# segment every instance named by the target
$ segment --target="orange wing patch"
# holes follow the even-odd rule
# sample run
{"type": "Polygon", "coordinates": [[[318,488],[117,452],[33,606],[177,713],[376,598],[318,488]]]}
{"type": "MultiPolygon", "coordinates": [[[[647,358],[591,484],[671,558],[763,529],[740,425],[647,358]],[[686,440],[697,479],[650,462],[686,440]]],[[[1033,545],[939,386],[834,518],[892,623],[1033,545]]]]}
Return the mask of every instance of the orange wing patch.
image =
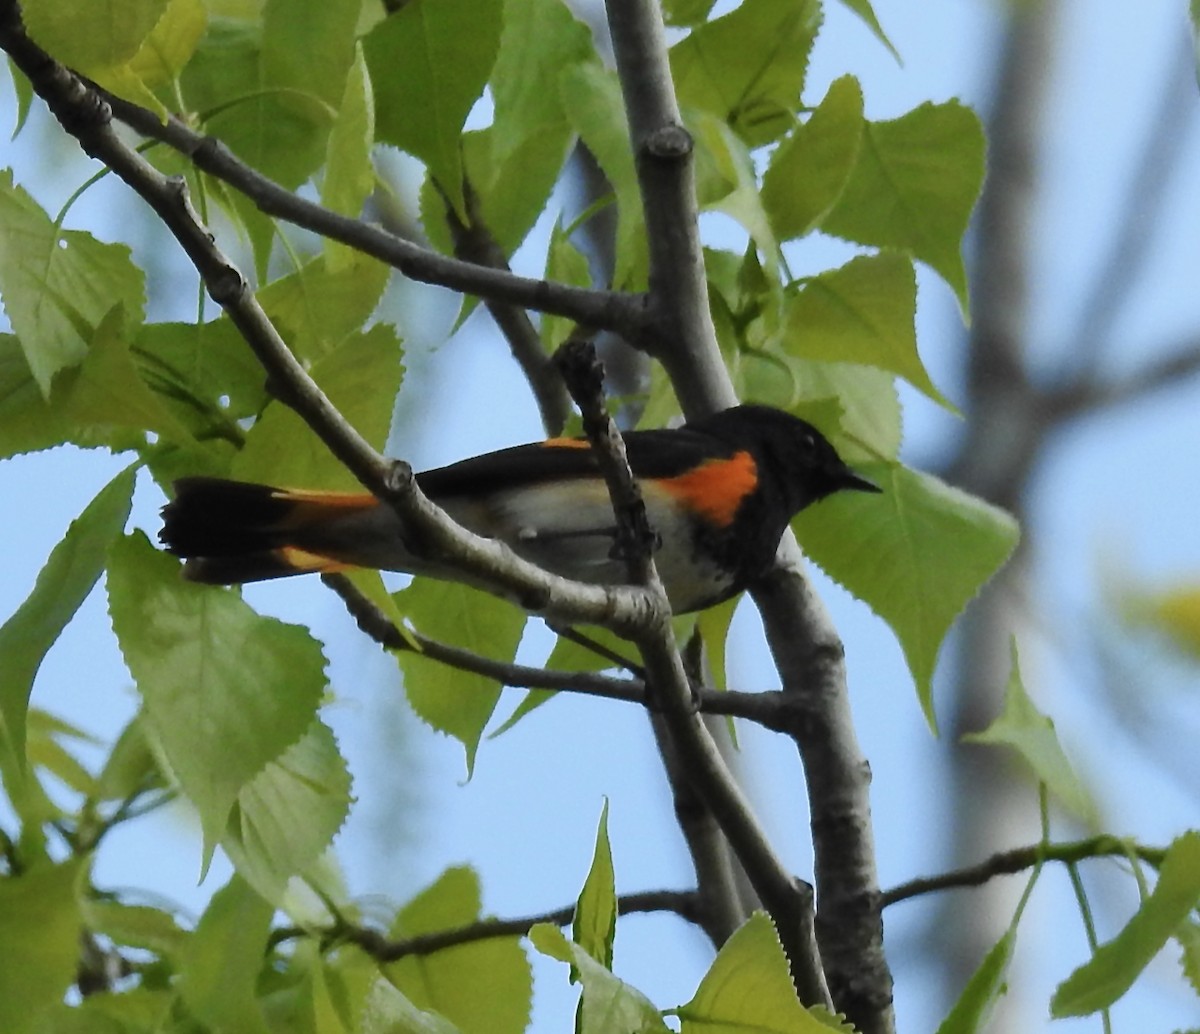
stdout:
{"type": "Polygon", "coordinates": [[[295,573],[333,573],[353,569],[352,565],[296,547],[286,546],[273,551],[286,568],[295,573]]]}
{"type": "Polygon", "coordinates": [[[378,499],[369,493],[353,493],[332,491],[277,489],[272,492],[272,496],[286,505],[286,510],[273,525],[280,529],[301,529],[313,524],[347,515],[353,511],[366,511],[380,505],[378,499]]]}
{"type": "Polygon", "coordinates": [[[560,437],[545,440],[540,443],[542,447],[574,449],[589,449],[591,444],[585,439],[560,437]]]}
{"type": "Polygon", "coordinates": [[[706,461],[687,473],[673,478],[659,479],[654,482],[677,501],[719,527],[726,527],[732,523],[744,498],[755,490],[758,483],[756,462],[748,451],[739,451],[730,458],[706,461]]]}
{"type": "Polygon", "coordinates": [[[378,502],[375,496],[368,493],[357,493],[338,491],[308,490],[280,488],[272,491],[273,498],[299,503],[309,503],[335,507],[356,508],[368,508],[378,502]]]}

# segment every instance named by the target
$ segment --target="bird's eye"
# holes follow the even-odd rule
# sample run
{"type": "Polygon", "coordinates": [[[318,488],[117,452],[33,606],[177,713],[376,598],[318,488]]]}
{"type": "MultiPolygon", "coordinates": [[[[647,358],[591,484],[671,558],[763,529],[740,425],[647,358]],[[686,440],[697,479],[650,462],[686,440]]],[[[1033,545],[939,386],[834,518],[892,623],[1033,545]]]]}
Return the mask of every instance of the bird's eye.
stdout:
{"type": "Polygon", "coordinates": [[[811,460],[815,458],[818,450],[814,434],[805,432],[800,439],[800,452],[803,458],[811,460]]]}

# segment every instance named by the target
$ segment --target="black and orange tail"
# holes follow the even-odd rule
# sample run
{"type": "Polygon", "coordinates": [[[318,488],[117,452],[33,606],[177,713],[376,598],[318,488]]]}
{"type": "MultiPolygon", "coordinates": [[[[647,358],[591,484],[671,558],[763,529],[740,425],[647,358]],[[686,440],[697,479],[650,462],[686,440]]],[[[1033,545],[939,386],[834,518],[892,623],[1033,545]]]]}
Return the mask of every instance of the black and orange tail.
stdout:
{"type": "Polygon", "coordinates": [[[164,523],[159,538],[168,551],[186,560],[184,574],[189,580],[211,584],[236,584],[314,572],[332,572],[353,566],[354,524],[360,524],[380,507],[377,499],[368,494],[294,490],[208,477],[189,477],[175,481],[175,498],[161,510],[164,523]]]}

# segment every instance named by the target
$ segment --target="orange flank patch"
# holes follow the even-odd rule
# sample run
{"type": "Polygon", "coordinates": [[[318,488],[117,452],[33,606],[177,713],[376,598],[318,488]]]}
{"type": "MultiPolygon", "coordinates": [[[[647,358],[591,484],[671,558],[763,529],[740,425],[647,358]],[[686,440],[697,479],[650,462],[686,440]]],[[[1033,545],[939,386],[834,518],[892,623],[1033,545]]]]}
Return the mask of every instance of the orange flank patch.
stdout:
{"type": "Polygon", "coordinates": [[[312,572],[327,573],[333,573],[352,569],[352,565],[335,560],[329,557],[314,553],[295,547],[281,547],[274,552],[283,564],[296,573],[308,573],[312,572]]]}
{"type": "Polygon", "coordinates": [[[545,440],[541,443],[542,447],[573,449],[590,449],[590,444],[586,439],[559,437],[545,440]]]}
{"type": "Polygon", "coordinates": [[[709,460],[685,474],[673,478],[659,479],[655,483],[675,499],[721,528],[732,523],[743,499],[757,487],[757,467],[750,452],[740,451],[727,459],[709,460]]]}

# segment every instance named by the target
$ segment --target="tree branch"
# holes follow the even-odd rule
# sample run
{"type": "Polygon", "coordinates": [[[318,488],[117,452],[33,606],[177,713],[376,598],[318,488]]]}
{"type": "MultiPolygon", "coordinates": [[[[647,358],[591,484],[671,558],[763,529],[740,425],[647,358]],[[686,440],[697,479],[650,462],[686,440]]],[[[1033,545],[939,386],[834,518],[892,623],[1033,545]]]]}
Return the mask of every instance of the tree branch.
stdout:
{"type": "Polygon", "coordinates": [[[698,417],[736,404],[737,398],[720,354],[708,304],[702,247],[699,237],[691,138],[684,126],[674,95],[661,12],[653,0],[607,0],[608,21],[627,114],[649,245],[650,290],[648,314],[656,341],[646,349],[665,366],[687,417],[698,417]]]}
{"type": "MultiPolygon", "coordinates": [[[[788,531],[768,580],[771,590],[754,593],[787,696],[805,702],[814,724],[835,736],[828,744],[792,731],[804,760],[818,867],[815,881],[823,919],[820,952],[806,908],[792,914],[774,913],[799,985],[807,979],[803,971],[823,968],[835,1004],[864,1034],[888,1034],[894,1029],[891,976],[884,956],[868,792],[867,767],[854,736],[843,665],[824,662],[842,651],[838,633],[804,577],[798,547],[788,531]],[[819,823],[815,818],[833,807],[849,822],[819,823]],[[835,862],[841,849],[854,863],[843,870],[835,862]]],[[[704,265],[699,240],[690,144],[674,97],[660,11],[650,0],[608,0],[607,7],[618,74],[621,80],[651,251],[650,309],[659,341],[654,355],[664,364],[686,415],[701,415],[732,405],[736,396],[718,349],[707,300],[704,265]]]]}
{"type": "Polygon", "coordinates": [[[1178,166],[1191,135],[1186,131],[1194,110],[1194,53],[1190,38],[1181,33],[1172,59],[1165,64],[1157,108],[1148,121],[1149,129],[1145,145],[1137,148],[1138,162],[1123,199],[1113,209],[1120,213],[1121,222],[1093,282],[1092,289],[1081,310],[1078,328],[1066,353],[1073,374],[1059,378],[1085,381],[1093,375],[1105,345],[1112,344],[1110,334],[1117,318],[1147,268],[1146,257],[1163,212],[1168,181],[1178,166]]]}
{"type": "MultiPolygon", "coordinates": [[[[339,922],[328,929],[314,932],[325,941],[356,944],[380,963],[393,962],[405,957],[429,955],[449,948],[490,939],[525,936],[534,925],[545,922],[564,927],[573,921],[576,906],[572,905],[552,911],[507,919],[486,919],[460,927],[399,939],[391,939],[373,928],[339,922]]],[[[699,923],[699,908],[695,892],[659,890],[619,896],[617,902],[618,915],[662,911],[673,912],[690,923],[699,923]]],[[[313,935],[314,931],[298,927],[287,927],[274,930],[271,939],[272,946],[294,938],[313,935]]]]}
{"type": "MultiPolygon", "coordinates": [[[[497,661],[467,650],[429,638],[411,630],[403,632],[343,574],[322,575],[322,580],[341,598],[360,629],[387,650],[412,650],[411,638],[426,656],[452,667],[493,679],[508,687],[551,690],[591,695],[646,706],[644,679],[639,678],[621,679],[590,672],[563,671],[497,661]]],[[[776,691],[758,692],[718,691],[704,686],[693,689],[699,711],[706,715],[741,718],[775,731],[786,731],[791,721],[791,709],[784,695],[776,691]]]]}
{"type": "Polygon", "coordinates": [[[951,889],[979,886],[998,876],[1012,874],[1029,869],[1044,861],[1053,861],[1071,865],[1087,859],[1134,856],[1156,868],[1161,865],[1165,853],[1163,849],[1145,847],[1110,835],[1101,835],[1081,840],[1054,844],[1037,844],[997,853],[979,864],[930,877],[911,880],[885,891],[881,896],[884,907],[926,894],[951,889]]]}
{"type": "Polygon", "coordinates": [[[630,469],[620,434],[603,405],[602,375],[590,343],[568,342],[557,356],[567,386],[583,415],[583,426],[607,482],[618,524],[618,546],[628,565],[631,580],[643,585],[659,601],[658,620],[632,633],[646,665],[647,697],[656,709],[685,770],[721,828],[765,908],[773,916],[782,943],[791,960],[793,977],[802,1002],[832,1006],[815,948],[813,895],[811,887],[792,876],[781,862],[700,717],[691,686],[675,644],[666,597],[654,566],[652,550],[655,539],[637,483],[630,469]]]}
{"type": "Polygon", "coordinates": [[[193,130],[187,123],[172,114],[164,124],[154,112],[97,89],[118,119],[148,139],[157,140],[188,158],[196,167],[244,194],[264,213],[342,243],[385,262],[410,279],[566,317],[588,325],[612,330],[634,341],[644,337],[647,326],[643,298],[625,293],[595,290],[519,276],[508,271],[444,256],[364,221],[341,215],[291,192],[238,159],[221,141],[193,130]]]}
{"type": "Polygon", "coordinates": [[[295,410],[355,477],[372,493],[395,508],[412,537],[407,544],[415,553],[446,563],[456,578],[512,600],[528,612],[548,614],[564,622],[600,624],[626,636],[655,622],[656,605],[646,591],[626,586],[599,587],[558,578],[523,560],[500,542],[476,536],[460,527],[421,493],[407,464],[382,457],[335,408],[291,352],[255,298],[238,269],[223,254],[191,205],[184,179],[164,176],[121,140],[112,129],[110,107],[81,78],[51,58],[25,35],[16,0],[0,0],[0,48],[6,51],[69,134],[136,192],[154,211],[184,249],[214,300],[221,306],[256,355],[281,400],[295,410]]]}
{"type": "Polygon", "coordinates": [[[1200,340],[1190,339],[1170,350],[1167,355],[1145,363],[1141,367],[1119,377],[1098,378],[1089,374],[1061,387],[1048,389],[1045,398],[1047,421],[1055,423],[1093,415],[1100,411],[1138,400],[1154,392],[1178,385],[1183,380],[1200,372],[1200,340]]]}
{"type": "MultiPolygon", "coordinates": [[[[545,432],[549,438],[561,433],[571,412],[570,398],[563,385],[560,375],[543,347],[537,331],[524,307],[485,297],[484,304],[509,344],[511,353],[524,375],[536,399],[545,432]]],[[[471,184],[465,181],[464,187],[468,224],[462,221],[451,204],[445,203],[445,216],[453,238],[457,257],[474,264],[511,272],[505,254],[482,219],[477,196],[471,184]]]]}

